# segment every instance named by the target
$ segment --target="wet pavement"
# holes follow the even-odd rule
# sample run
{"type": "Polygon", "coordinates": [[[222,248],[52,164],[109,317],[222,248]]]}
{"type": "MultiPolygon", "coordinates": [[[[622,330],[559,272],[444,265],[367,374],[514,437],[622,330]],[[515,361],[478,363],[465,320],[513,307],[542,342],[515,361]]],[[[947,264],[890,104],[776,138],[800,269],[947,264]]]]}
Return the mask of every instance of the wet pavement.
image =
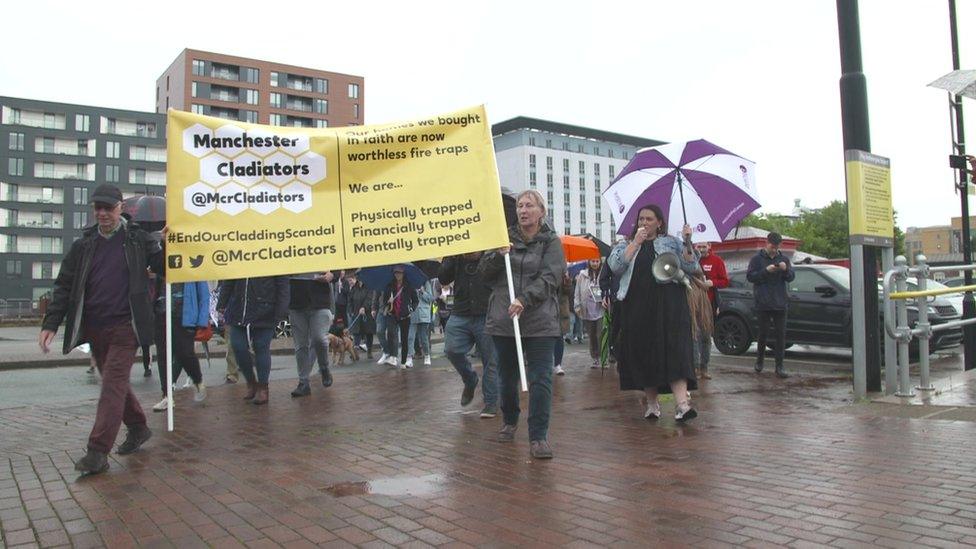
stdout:
{"type": "MultiPolygon", "coordinates": [[[[311,398],[290,399],[294,373],[290,357],[276,357],[270,405],[258,407],[241,402],[241,385],[213,385],[205,402],[193,404],[190,392],[177,392],[176,432],[165,432],[165,414],[149,414],[155,436],[136,455],[112,457],[109,472],[80,479],[71,467],[81,453],[93,416],[97,384],[79,367],[0,373],[0,547],[41,546],[303,547],[632,546],[849,546],[932,547],[976,545],[976,482],[971,455],[976,426],[974,420],[895,415],[886,409],[966,408],[964,395],[954,404],[853,403],[843,359],[790,353],[801,373],[786,380],[751,372],[751,357],[714,357],[713,378],[693,398],[701,416],[684,426],[669,417],[674,403],[664,403],[665,417],[657,422],[642,420],[636,394],[618,392],[615,370],[589,370],[582,346],[573,345],[565,363],[568,375],[555,378],[550,436],[556,459],[538,462],[530,459],[524,414],[514,444],[495,442],[501,419],[479,419],[480,391],[471,407],[459,407],[460,379],[440,356],[431,367],[400,371],[364,363],[336,370],[334,387],[314,386],[311,398]]],[[[145,407],[158,397],[155,381],[133,377],[145,407]]],[[[224,362],[218,359],[207,376],[219,376],[224,362]]],[[[959,394],[973,396],[967,381],[959,394]]]]}

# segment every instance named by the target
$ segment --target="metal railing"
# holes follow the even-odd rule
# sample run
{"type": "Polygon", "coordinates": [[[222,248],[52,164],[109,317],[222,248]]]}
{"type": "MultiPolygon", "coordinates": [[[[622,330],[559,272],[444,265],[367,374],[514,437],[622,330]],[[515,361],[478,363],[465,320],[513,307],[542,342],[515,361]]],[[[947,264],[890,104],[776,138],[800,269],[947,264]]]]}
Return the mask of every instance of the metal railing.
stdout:
{"type": "Polygon", "coordinates": [[[885,272],[883,280],[883,310],[886,335],[897,343],[897,363],[886,360],[886,369],[897,367],[898,388],[894,395],[905,397],[914,396],[909,370],[909,347],[912,337],[917,338],[919,343],[919,362],[920,384],[914,388],[923,391],[934,391],[930,378],[929,343],[935,332],[950,330],[976,323],[976,318],[948,321],[933,326],[929,321],[929,306],[928,298],[941,295],[976,291],[976,285],[927,290],[927,278],[931,273],[953,271],[976,271],[976,265],[967,265],[932,267],[927,264],[927,258],[921,254],[916,257],[917,266],[909,267],[904,256],[895,257],[893,268],[885,272]],[[913,329],[908,320],[908,300],[914,300],[918,310],[918,319],[913,329]],[[907,280],[909,276],[916,276],[918,291],[907,291],[907,280]]]}

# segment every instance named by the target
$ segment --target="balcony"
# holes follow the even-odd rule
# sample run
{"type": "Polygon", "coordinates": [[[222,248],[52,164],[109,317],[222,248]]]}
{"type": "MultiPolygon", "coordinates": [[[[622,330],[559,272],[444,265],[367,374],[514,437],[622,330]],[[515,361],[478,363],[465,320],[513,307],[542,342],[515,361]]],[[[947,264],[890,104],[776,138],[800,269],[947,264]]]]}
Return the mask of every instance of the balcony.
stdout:
{"type": "Polygon", "coordinates": [[[129,159],[154,162],[166,162],[167,158],[167,154],[166,149],[162,148],[152,147],[130,146],[129,151],[129,159]]]}
{"type": "Polygon", "coordinates": [[[311,92],[313,88],[313,78],[295,77],[289,77],[286,84],[287,88],[299,91],[311,92]]]}
{"type": "Polygon", "coordinates": [[[63,191],[60,189],[46,188],[22,188],[15,190],[4,184],[0,188],[0,200],[10,202],[15,202],[27,204],[63,204],[63,191]]]}
{"type": "Polygon", "coordinates": [[[59,218],[51,220],[42,220],[40,217],[28,220],[23,218],[26,217],[22,214],[15,219],[8,218],[0,222],[0,227],[9,228],[53,229],[59,229],[63,228],[63,220],[59,218]]]}
{"type": "Polygon", "coordinates": [[[210,76],[216,79],[220,79],[238,81],[240,80],[240,72],[239,67],[214,63],[212,65],[210,76]]]}
{"type": "Polygon", "coordinates": [[[34,166],[34,177],[54,179],[66,179],[88,181],[95,181],[95,164],[66,164],[43,162],[36,162],[34,166]]]}
{"type": "Polygon", "coordinates": [[[311,100],[300,100],[289,96],[285,104],[285,108],[290,110],[302,112],[313,112],[313,105],[311,100]]]}
{"type": "Polygon", "coordinates": [[[239,89],[235,88],[229,88],[217,86],[212,86],[209,98],[216,101],[232,102],[237,103],[240,99],[239,89]]]}
{"type": "Polygon", "coordinates": [[[37,138],[35,141],[35,152],[49,154],[92,157],[96,157],[96,147],[95,140],[71,140],[43,138],[37,138]]]}
{"type": "Polygon", "coordinates": [[[2,118],[1,122],[5,124],[16,125],[21,125],[31,127],[62,130],[66,129],[66,118],[64,114],[49,113],[16,109],[4,106],[0,112],[2,118]]]}
{"type": "Polygon", "coordinates": [[[133,137],[157,138],[157,132],[156,123],[133,120],[129,120],[101,117],[100,124],[100,133],[133,137]]]}
{"type": "Polygon", "coordinates": [[[129,184],[148,185],[166,186],[166,172],[139,169],[134,169],[129,172],[129,184]]]}

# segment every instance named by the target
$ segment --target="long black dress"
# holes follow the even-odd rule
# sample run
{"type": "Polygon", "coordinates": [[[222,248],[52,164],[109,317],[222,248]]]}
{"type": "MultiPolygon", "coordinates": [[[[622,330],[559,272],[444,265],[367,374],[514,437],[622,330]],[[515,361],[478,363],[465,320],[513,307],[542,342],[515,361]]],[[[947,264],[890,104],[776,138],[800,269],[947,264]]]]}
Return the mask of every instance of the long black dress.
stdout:
{"type": "Polygon", "coordinates": [[[656,256],[652,241],[644,242],[637,254],[626,297],[621,304],[621,328],[618,343],[618,370],[621,390],[641,390],[655,386],[660,394],[671,393],[670,382],[682,379],[687,379],[689,391],[698,387],[694,374],[692,354],[692,331],[690,313],[684,286],[673,283],[659,284],[652,275],[652,264],[656,256]]]}

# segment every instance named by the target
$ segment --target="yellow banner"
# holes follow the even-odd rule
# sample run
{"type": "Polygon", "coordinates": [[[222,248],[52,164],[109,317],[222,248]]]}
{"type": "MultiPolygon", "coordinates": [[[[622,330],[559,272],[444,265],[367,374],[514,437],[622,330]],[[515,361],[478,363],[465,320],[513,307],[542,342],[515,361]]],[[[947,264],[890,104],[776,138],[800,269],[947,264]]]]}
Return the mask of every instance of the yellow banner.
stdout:
{"type": "Polygon", "coordinates": [[[890,159],[858,150],[847,150],[845,154],[850,243],[888,247],[893,246],[894,227],[890,172],[890,159]]]}
{"type": "Polygon", "coordinates": [[[501,247],[508,241],[491,136],[483,105],[448,114],[391,124],[336,128],[296,128],[258,125],[170,110],[168,115],[166,276],[170,282],[228,279],[383,265],[501,247]]]}

